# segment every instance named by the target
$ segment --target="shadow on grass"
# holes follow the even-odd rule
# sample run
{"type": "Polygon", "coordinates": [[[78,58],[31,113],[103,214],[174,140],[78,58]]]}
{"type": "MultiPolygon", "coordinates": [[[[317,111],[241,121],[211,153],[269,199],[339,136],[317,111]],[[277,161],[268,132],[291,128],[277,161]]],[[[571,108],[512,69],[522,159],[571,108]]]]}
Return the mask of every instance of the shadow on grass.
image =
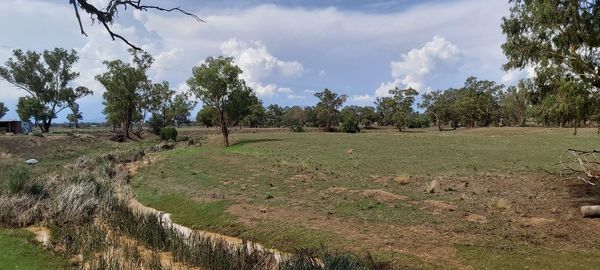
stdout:
{"type": "Polygon", "coordinates": [[[569,193],[572,198],[572,204],[578,207],[585,205],[600,205],[600,187],[596,185],[596,186],[589,185],[582,182],[574,182],[568,184],[569,193]]]}
{"type": "Polygon", "coordinates": [[[265,142],[273,142],[284,141],[281,139],[243,139],[245,140],[240,140],[235,142],[235,143],[230,144],[230,146],[241,146],[249,144],[265,142]]]}

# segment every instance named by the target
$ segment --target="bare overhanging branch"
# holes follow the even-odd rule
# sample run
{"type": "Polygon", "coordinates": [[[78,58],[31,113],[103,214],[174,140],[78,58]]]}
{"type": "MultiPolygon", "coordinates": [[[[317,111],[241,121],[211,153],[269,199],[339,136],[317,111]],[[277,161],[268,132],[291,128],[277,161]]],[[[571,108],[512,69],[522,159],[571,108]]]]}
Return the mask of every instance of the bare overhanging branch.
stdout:
{"type": "Polygon", "coordinates": [[[93,4],[88,3],[88,0],[69,0],[69,3],[74,7],[74,11],[80,28],[81,34],[87,37],[88,36],[84,29],[80,14],[79,9],[84,12],[90,15],[92,22],[97,21],[102,24],[113,40],[119,39],[135,50],[142,50],[141,48],[135,45],[126,38],[112,30],[111,26],[118,14],[120,8],[125,10],[129,7],[141,11],[156,10],[164,12],[178,12],[190,17],[199,22],[206,22],[196,15],[185,10],[179,7],[167,8],[151,5],[144,5],[142,0],[110,0],[106,8],[104,9],[97,7],[93,4]]]}

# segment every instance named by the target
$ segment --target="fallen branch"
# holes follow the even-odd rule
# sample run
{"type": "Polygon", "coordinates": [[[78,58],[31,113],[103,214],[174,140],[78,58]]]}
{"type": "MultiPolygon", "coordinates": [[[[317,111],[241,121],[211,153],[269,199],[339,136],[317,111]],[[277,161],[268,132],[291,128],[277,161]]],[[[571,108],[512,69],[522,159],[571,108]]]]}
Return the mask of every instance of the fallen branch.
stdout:
{"type": "Polygon", "coordinates": [[[588,150],[569,149],[559,157],[559,162],[561,169],[559,172],[560,176],[569,175],[573,176],[577,179],[581,180],[585,183],[591,185],[595,185],[598,180],[600,180],[600,159],[598,158],[599,150],[588,150]]]}

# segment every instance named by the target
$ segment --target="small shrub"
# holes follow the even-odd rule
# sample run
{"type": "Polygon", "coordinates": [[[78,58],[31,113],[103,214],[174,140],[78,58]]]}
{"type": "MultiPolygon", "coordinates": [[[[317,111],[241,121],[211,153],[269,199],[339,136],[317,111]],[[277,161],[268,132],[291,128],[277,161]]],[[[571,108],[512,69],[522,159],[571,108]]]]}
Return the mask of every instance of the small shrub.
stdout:
{"type": "Polygon", "coordinates": [[[177,139],[177,130],[174,128],[162,128],[160,131],[160,136],[162,140],[171,140],[176,141],[177,139]]]}
{"type": "Polygon", "coordinates": [[[44,137],[43,133],[39,131],[35,130],[33,130],[30,134],[37,137],[44,137]]]}
{"type": "Polygon", "coordinates": [[[360,131],[360,129],[359,124],[357,120],[351,117],[347,117],[343,122],[341,126],[341,131],[347,133],[359,133],[360,131]]]}
{"type": "Polygon", "coordinates": [[[304,132],[304,127],[301,125],[292,125],[290,128],[292,132],[304,132]]]}

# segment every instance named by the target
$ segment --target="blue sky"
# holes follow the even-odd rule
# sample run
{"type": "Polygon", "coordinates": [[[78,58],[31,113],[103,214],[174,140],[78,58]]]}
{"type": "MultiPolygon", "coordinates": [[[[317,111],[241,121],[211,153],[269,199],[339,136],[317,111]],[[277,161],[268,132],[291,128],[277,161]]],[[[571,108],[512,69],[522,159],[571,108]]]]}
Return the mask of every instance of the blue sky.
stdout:
{"type": "MultiPolygon", "coordinates": [[[[527,75],[526,71],[503,72],[500,67],[506,60],[500,47],[504,39],[500,27],[501,18],[508,13],[508,1],[500,0],[360,1],[356,0],[336,1],[288,1],[229,0],[215,1],[174,0],[170,1],[147,1],[182,7],[197,14],[208,22],[199,23],[188,17],[157,12],[144,13],[129,11],[123,12],[113,28],[151,53],[157,59],[150,73],[154,81],[169,81],[173,90],[186,91],[185,81],[190,77],[192,67],[199,64],[208,56],[226,55],[237,57],[237,63],[244,71],[244,78],[255,90],[265,105],[276,103],[282,105],[313,105],[317,102],[312,93],[326,87],[349,97],[348,104],[371,105],[377,96],[385,95],[388,88],[412,86],[422,93],[433,90],[460,86],[469,75],[504,83],[508,85],[527,75]]],[[[82,74],[73,85],[88,86],[95,94],[80,101],[85,121],[102,121],[102,88],[93,78],[104,70],[102,60],[129,59],[124,44],[112,41],[98,24],[92,25],[87,16],[82,17],[89,37],[80,36],[72,9],[65,0],[38,1],[34,0],[3,0],[0,4],[0,23],[5,26],[0,29],[0,63],[5,63],[14,48],[41,50],[57,47],[72,48],[79,52],[81,58],[76,68],[82,74]]],[[[6,103],[11,111],[5,118],[16,118],[15,109],[16,99],[25,93],[0,80],[0,100],[6,103]]],[[[56,122],[64,122],[67,112],[60,114],[56,122]]],[[[107,0],[93,0],[89,2],[101,3],[107,0]]]]}

